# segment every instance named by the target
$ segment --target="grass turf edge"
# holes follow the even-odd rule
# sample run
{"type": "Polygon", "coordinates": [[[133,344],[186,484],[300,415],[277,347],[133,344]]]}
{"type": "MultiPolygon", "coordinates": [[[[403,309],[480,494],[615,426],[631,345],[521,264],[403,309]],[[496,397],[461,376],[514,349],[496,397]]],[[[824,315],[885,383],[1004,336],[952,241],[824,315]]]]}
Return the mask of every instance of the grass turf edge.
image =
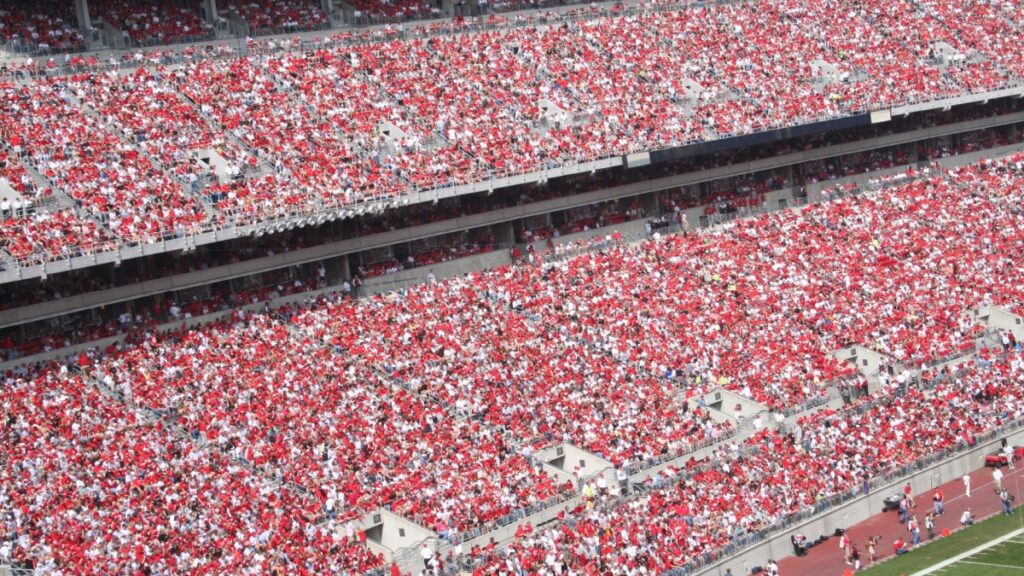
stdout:
{"type": "MultiPolygon", "coordinates": [[[[959,528],[948,537],[937,536],[933,541],[920,545],[903,556],[891,556],[877,564],[858,573],[864,576],[908,576],[957,555],[982,545],[1014,530],[1024,526],[1023,506],[1018,506],[1011,516],[998,513],[972,526],[959,528]]],[[[891,542],[881,542],[879,547],[888,546],[891,550],[891,542]]]]}

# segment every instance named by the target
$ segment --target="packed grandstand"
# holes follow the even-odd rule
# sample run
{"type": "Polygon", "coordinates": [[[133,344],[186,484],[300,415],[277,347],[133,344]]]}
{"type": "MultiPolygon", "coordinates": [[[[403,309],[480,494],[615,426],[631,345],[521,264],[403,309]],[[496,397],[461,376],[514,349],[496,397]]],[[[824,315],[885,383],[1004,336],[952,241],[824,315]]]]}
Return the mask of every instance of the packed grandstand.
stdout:
{"type": "Polygon", "coordinates": [[[483,1],[449,19],[450,3],[358,0],[339,19],[335,3],[217,0],[220,17],[204,18],[198,2],[94,0],[87,9],[117,39],[118,49],[96,50],[97,35],[75,24],[75,5],[25,1],[0,9],[0,30],[7,52],[0,78],[0,301],[0,486],[0,571],[40,574],[693,574],[723,567],[736,554],[919,470],[1017,431],[1024,417],[1024,270],[1023,49],[1024,4],[1019,0],[770,0],[553,6],[483,1]],[[435,276],[433,267],[491,254],[490,267],[435,276]],[[429,269],[400,290],[387,290],[386,276],[429,269]],[[145,287],[205,272],[210,278],[161,291],[145,287]],[[449,221],[521,211],[473,228],[449,221]],[[301,270],[283,257],[320,250],[301,270]],[[589,195],[634,186],[638,192],[588,201],[589,195]],[[693,185],[642,186],[694,174],[693,185]],[[250,37],[233,39],[225,27],[239,23],[250,37]],[[845,147],[840,155],[815,157],[814,150],[845,147]],[[329,251],[349,241],[352,254],[329,251]]]}
{"type": "Polygon", "coordinates": [[[959,95],[1020,86],[1024,60],[1013,44],[1019,36],[1018,6],[977,1],[969,3],[880,2],[868,11],[855,2],[745,2],[676,9],[660,5],[630,9],[628,15],[587,17],[589,8],[544,19],[494,17],[478,32],[444,35],[422,26],[390,41],[381,30],[324,35],[310,44],[253,40],[243,57],[228,43],[213,51],[125,52],[126,60],[68,59],[69,73],[48,73],[46,65],[12,63],[0,88],[5,105],[0,126],[6,145],[3,177],[15,184],[29,205],[65,200],[75,205],[67,211],[15,212],[3,228],[7,255],[23,264],[106,250],[122,243],[157,243],[167,238],[286,216],[313,215],[378,199],[393,199],[418,192],[638,152],[667,148],[959,95]],[[233,179],[216,179],[195,152],[215,148],[233,179]],[[856,32],[850,35],[826,35],[831,20],[842,17],[856,32]]]}

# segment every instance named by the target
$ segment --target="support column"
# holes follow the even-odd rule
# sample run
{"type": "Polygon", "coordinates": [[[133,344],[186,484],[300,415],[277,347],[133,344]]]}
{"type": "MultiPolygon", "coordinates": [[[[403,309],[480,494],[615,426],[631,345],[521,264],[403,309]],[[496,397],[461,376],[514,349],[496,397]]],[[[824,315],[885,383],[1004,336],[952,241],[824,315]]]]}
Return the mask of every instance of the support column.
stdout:
{"type": "Polygon", "coordinates": [[[508,247],[515,243],[515,236],[512,224],[511,222],[503,222],[491,226],[494,235],[496,243],[508,247]]]}
{"type": "Polygon", "coordinates": [[[911,142],[903,145],[903,150],[909,162],[916,162],[918,159],[918,155],[916,142],[911,142]]]}
{"type": "Polygon", "coordinates": [[[646,193],[640,197],[640,206],[643,211],[643,214],[648,218],[658,215],[660,211],[659,192],[646,193]]]}
{"type": "Polygon", "coordinates": [[[86,38],[90,38],[91,22],[87,0],[75,0],[76,18],[79,29],[86,38]]]}
{"type": "Polygon", "coordinates": [[[333,13],[333,0],[321,0],[321,7],[324,12],[329,16],[333,13]]]}
{"type": "Polygon", "coordinates": [[[343,255],[325,259],[317,264],[317,269],[321,266],[325,269],[327,282],[331,285],[338,284],[344,280],[349,280],[351,277],[349,266],[348,255],[343,255]]]}
{"type": "Polygon", "coordinates": [[[348,256],[344,255],[334,259],[337,263],[334,265],[336,268],[336,278],[347,280],[351,278],[352,274],[350,268],[350,262],[348,256]]]}
{"type": "Polygon", "coordinates": [[[203,4],[205,15],[206,20],[211,24],[215,25],[217,21],[218,16],[216,4],[216,0],[204,0],[203,4]]]}

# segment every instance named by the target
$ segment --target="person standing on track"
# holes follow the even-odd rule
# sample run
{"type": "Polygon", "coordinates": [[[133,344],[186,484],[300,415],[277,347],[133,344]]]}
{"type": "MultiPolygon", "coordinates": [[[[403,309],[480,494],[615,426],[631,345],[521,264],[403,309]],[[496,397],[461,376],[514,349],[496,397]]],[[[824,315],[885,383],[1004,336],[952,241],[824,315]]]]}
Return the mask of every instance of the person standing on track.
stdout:
{"type": "Polygon", "coordinates": [[[866,550],[872,563],[876,562],[877,559],[876,550],[877,545],[880,539],[878,536],[873,536],[868,538],[866,545],[866,550]]]}
{"type": "Polygon", "coordinates": [[[920,544],[920,526],[916,515],[914,515],[907,525],[907,530],[911,533],[912,537],[912,545],[916,547],[916,546],[920,544]]]}
{"type": "Polygon", "coordinates": [[[1012,515],[1013,508],[1012,503],[1015,497],[1012,495],[1005,488],[1000,490],[999,495],[1001,502],[1004,515],[1012,515]]]}

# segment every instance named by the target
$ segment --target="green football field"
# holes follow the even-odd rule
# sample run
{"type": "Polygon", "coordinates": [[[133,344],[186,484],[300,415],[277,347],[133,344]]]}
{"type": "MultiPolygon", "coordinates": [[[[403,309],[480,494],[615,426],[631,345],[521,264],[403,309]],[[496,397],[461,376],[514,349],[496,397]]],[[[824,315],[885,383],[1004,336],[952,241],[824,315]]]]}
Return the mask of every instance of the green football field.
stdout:
{"type": "Polygon", "coordinates": [[[912,576],[916,574],[926,574],[940,576],[1024,576],[1024,519],[1022,507],[1018,507],[1012,516],[999,515],[899,557],[862,572],[866,576],[912,576]],[[980,548],[985,548],[945,566],[940,566],[941,562],[980,548]],[[1014,535],[1001,542],[992,544],[997,540],[1010,534],[1014,535]]]}
{"type": "Polygon", "coordinates": [[[1013,539],[997,544],[991,548],[950,565],[936,570],[934,574],[938,576],[969,576],[973,575],[996,576],[1024,576],[1024,534],[1013,539]]]}

